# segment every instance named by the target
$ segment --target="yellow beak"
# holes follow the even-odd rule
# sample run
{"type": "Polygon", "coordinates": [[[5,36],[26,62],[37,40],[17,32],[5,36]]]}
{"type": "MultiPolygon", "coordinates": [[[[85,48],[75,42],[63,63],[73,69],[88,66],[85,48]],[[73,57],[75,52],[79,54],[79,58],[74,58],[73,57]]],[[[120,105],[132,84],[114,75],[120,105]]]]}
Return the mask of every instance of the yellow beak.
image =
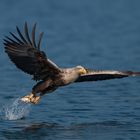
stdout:
{"type": "Polygon", "coordinates": [[[82,74],[87,74],[87,70],[85,68],[81,68],[79,71],[79,72],[82,76],[82,74]]]}

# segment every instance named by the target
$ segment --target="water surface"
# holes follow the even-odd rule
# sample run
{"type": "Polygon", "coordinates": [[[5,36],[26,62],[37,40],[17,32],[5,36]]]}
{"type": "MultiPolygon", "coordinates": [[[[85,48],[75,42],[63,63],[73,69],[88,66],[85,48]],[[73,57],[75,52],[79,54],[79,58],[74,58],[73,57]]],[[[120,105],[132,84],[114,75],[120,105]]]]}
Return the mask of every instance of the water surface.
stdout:
{"type": "MultiPolygon", "coordinates": [[[[58,1],[54,0],[48,1],[44,0],[40,1],[34,0],[15,1],[1,0],[0,9],[0,15],[1,19],[0,28],[1,47],[0,62],[1,67],[0,72],[1,81],[0,88],[0,101],[1,109],[6,105],[14,102],[17,98],[21,97],[31,91],[32,86],[36,83],[31,80],[31,77],[16,69],[16,67],[10,62],[3,49],[3,41],[4,35],[7,35],[9,31],[15,32],[15,26],[18,25],[21,29],[26,20],[32,28],[33,22],[37,22],[38,32],[43,30],[45,34],[42,43],[43,49],[53,61],[62,67],[68,67],[75,66],[80,64],[89,68],[98,69],[134,70],[136,71],[140,70],[140,14],[139,1],[125,0],[112,1],[110,0],[70,0],[60,0],[58,1]]],[[[87,83],[75,84],[59,89],[52,94],[45,96],[39,104],[35,106],[31,106],[29,115],[17,120],[9,120],[1,118],[0,123],[0,140],[30,139],[55,140],[55,139],[66,140],[74,139],[79,140],[89,140],[87,139],[102,140],[106,139],[113,140],[139,140],[140,136],[140,78],[128,78],[124,79],[87,83]]]]}

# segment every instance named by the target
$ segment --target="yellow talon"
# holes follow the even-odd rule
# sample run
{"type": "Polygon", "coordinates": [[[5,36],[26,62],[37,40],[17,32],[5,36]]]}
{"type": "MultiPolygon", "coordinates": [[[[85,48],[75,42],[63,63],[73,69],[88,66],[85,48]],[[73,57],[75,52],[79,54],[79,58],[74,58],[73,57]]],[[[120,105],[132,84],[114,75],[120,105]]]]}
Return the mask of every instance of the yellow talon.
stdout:
{"type": "Polygon", "coordinates": [[[27,95],[21,98],[21,101],[28,103],[38,104],[37,103],[39,102],[40,98],[40,96],[35,96],[35,95],[31,93],[30,95],[27,95]]]}
{"type": "Polygon", "coordinates": [[[40,96],[36,96],[30,99],[30,101],[31,103],[36,104],[40,101],[40,96]]]}

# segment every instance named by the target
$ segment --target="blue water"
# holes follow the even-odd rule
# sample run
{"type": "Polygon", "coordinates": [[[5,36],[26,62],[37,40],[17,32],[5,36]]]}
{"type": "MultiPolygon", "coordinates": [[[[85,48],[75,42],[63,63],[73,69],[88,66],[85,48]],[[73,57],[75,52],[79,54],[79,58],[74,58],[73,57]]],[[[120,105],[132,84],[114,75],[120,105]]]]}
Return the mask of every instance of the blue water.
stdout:
{"type": "MultiPolygon", "coordinates": [[[[35,83],[29,75],[25,74],[16,68],[9,60],[3,49],[3,38],[10,31],[15,32],[15,26],[18,25],[21,29],[26,20],[32,28],[33,22],[37,22],[38,32],[43,30],[45,34],[43,39],[42,46],[43,49],[52,60],[62,67],[69,67],[78,65],[82,65],[88,68],[99,69],[131,70],[140,71],[140,1],[136,0],[68,0],[31,0],[17,1],[1,0],[0,5],[0,52],[0,76],[1,80],[0,87],[0,109],[1,113],[0,126],[0,140],[13,140],[17,139],[28,140],[32,139],[37,140],[91,140],[140,140],[140,78],[127,78],[123,79],[97,82],[87,83],[75,84],[59,89],[53,93],[45,96],[39,104],[30,106],[29,108],[23,104],[23,108],[30,109],[29,114],[23,111],[23,115],[14,120],[9,120],[5,117],[5,113],[3,109],[6,105],[11,112],[9,105],[13,105],[17,108],[20,103],[15,105],[13,103],[19,98],[30,92],[32,87],[35,83]]],[[[17,111],[13,110],[19,115],[17,111]]]]}

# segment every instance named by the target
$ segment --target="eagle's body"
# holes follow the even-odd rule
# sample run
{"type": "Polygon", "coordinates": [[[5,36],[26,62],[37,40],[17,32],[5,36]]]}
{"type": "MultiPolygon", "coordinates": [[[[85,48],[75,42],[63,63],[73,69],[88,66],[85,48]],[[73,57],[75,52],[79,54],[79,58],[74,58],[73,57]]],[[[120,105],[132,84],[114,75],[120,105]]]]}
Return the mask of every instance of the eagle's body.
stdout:
{"type": "Polygon", "coordinates": [[[61,68],[59,67],[49,59],[48,58],[44,52],[40,50],[42,35],[43,37],[43,33],[40,33],[39,37],[38,42],[36,42],[35,35],[36,23],[33,28],[31,38],[28,32],[27,22],[26,24],[25,22],[24,31],[24,36],[21,32],[17,26],[17,30],[18,36],[17,36],[10,32],[10,35],[11,33],[13,39],[6,37],[6,39],[4,39],[5,50],[11,60],[18,68],[27,73],[31,75],[32,75],[34,80],[38,81],[38,82],[32,89],[32,90],[31,94],[26,96],[22,98],[22,101],[33,103],[37,103],[43,94],[52,92],[58,88],[59,87],[71,84],[72,83],[82,82],[89,81],[94,81],[112,79],[117,78],[121,78],[131,76],[140,76],[140,72],[126,71],[101,71],[85,69],[85,68],[81,66],[77,66],[72,68],[61,68]]]}
{"type": "Polygon", "coordinates": [[[37,93],[41,93],[41,95],[44,95],[45,93],[49,93],[55,90],[59,87],[68,85],[76,81],[80,75],[79,76],[78,70],[82,67],[78,66],[74,68],[62,69],[61,70],[59,73],[50,78],[48,78],[36,84],[33,88],[32,93],[36,94],[37,93]]]}

